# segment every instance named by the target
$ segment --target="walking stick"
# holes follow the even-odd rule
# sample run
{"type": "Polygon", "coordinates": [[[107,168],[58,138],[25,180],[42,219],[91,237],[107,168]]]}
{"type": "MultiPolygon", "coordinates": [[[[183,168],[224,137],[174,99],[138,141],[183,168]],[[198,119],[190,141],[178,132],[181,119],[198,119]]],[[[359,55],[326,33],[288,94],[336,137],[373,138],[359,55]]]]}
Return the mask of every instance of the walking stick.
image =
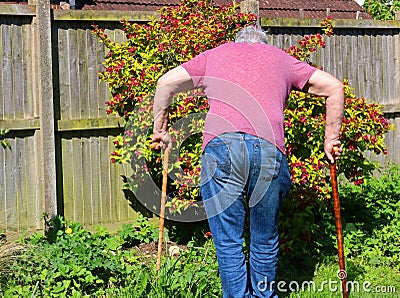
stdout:
{"type": "MultiPolygon", "coordinates": [[[[347,287],[347,283],[346,279],[347,275],[345,267],[344,251],[343,244],[342,224],[341,219],[340,204],[338,192],[337,176],[336,169],[336,160],[334,163],[330,163],[330,172],[331,176],[332,190],[334,202],[334,212],[335,222],[337,234],[338,252],[339,262],[339,269],[338,276],[341,280],[342,288],[343,298],[348,298],[347,287]]],[[[338,148],[334,146],[332,154],[334,158],[338,149],[338,148]]]]}
{"type": "MultiPolygon", "coordinates": [[[[159,272],[161,265],[162,246],[163,240],[164,222],[165,212],[166,194],[167,190],[168,168],[169,150],[167,146],[164,151],[164,159],[162,175],[163,176],[162,183],[162,192],[160,210],[160,216],[159,233],[158,246],[157,257],[156,268],[159,272]]],[[[152,143],[150,147],[151,149],[155,148],[158,144],[159,143],[152,143]]]]}

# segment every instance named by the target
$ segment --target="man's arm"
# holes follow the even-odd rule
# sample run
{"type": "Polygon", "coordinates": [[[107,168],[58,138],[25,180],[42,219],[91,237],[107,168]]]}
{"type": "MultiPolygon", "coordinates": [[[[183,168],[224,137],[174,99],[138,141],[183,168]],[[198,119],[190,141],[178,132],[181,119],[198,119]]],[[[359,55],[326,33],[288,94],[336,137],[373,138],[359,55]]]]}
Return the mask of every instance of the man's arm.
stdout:
{"type": "Polygon", "coordinates": [[[154,120],[154,124],[152,141],[155,143],[160,143],[154,148],[159,149],[165,145],[163,144],[169,141],[167,132],[168,128],[168,108],[172,101],[172,98],[175,93],[189,90],[193,88],[193,83],[190,76],[182,66],[178,66],[161,76],[158,81],[154,99],[153,110],[154,120]]]}
{"type": "Polygon", "coordinates": [[[306,92],[319,96],[326,96],[326,118],[325,137],[324,150],[327,157],[332,164],[334,161],[332,154],[331,154],[334,146],[340,148],[335,157],[340,156],[341,148],[341,144],[339,138],[344,112],[344,86],[341,82],[331,75],[318,69],[310,78],[304,90],[306,92]]]}

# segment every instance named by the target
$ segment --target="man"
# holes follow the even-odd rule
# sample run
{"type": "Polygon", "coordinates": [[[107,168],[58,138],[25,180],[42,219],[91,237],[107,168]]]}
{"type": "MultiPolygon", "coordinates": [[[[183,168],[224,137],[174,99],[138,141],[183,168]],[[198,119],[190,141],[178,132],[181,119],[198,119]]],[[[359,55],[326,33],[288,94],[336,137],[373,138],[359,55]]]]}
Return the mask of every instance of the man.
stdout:
{"type": "Polygon", "coordinates": [[[205,122],[202,163],[201,185],[200,189],[217,252],[217,256],[224,297],[278,297],[273,288],[278,261],[278,215],[281,204],[290,187],[290,176],[285,155],[283,122],[285,104],[291,90],[295,89],[326,97],[326,122],[324,152],[331,163],[340,155],[341,147],[339,136],[343,116],[344,90],[342,83],[329,74],[297,60],[275,47],[267,44],[267,37],[265,32],[255,27],[249,26],[239,31],[234,43],[228,43],[200,54],[193,59],[169,71],[159,79],[154,100],[154,134],[152,140],[160,143],[159,148],[168,143],[169,137],[167,132],[168,108],[174,93],[198,87],[204,87],[210,106],[205,122]],[[250,249],[248,265],[243,251],[244,231],[246,208],[249,208],[250,232],[250,249]],[[334,146],[340,149],[334,158],[332,153],[334,146]]]}

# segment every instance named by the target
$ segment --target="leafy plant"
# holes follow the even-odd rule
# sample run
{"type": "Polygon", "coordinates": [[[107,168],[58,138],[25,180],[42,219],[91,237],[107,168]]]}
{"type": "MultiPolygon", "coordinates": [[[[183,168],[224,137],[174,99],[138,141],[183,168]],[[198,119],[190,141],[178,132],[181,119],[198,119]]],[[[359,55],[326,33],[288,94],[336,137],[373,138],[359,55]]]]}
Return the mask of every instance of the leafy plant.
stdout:
{"type": "Polygon", "coordinates": [[[366,0],[363,5],[363,7],[367,13],[373,17],[374,19],[381,20],[394,20],[395,18],[395,13],[400,10],[400,1],[398,0],[366,0]]]}
{"type": "Polygon", "coordinates": [[[135,225],[131,224],[123,224],[122,229],[117,232],[119,236],[122,241],[124,247],[131,247],[136,245],[140,243],[149,243],[158,240],[158,229],[155,225],[150,223],[143,215],[139,214],[135,225]]]}
{"type": "Polygon", "coordinates": [[[388,265],[400,270],[399,257],[400,251],[400,168],[398,165],[393,165],[383,170],[380,177],[370,179],[364,184],[357,186],[345,184],[340,191],[342,197],[343,205],[346,209],[344,230],[345,248],[346,256],[350,258],[361,258],[371,265],[388,265]]]}
{"type": "MultiPolygon", "coordinates": [[[[23,242],[36,248],[26,251],[24,256],[12,263],[14,270],[9,274],[5,284],[2,288],[6,297],[18,297],[40,292],[44,297],[77,297],[78,293],[86,295],[97,296],[103,295],[108,286],[122,283],[130,271],[130,263],[124,262],[120,248],[122,244],[116,237],[110,237],[109,233],[102,228],[98,228],[94,234],[84,230],[80,224],[75,222],[67,222],[58,217],[48,222],[60,228],[50,237],[36,233],[23,242]]],[[[4,278],[0,278],[0,282],[4,282],[4,278]]]]}
{"type": "MultiPolygon", "coordinates": [[[[210,234],[206,232],[206,238],[188,242],[186,248],[180,251],[179,256],[164,256],[160,272],[155,269],[155,256],[139,253],[136,247],[123,247],[124,242],[119,235],[111,235],[104,227],[97,227],[94,232],[85,231],[79,223],[66,221],[61,216],[47,221],[54,229],[54,233],[44,235],[36,233],[19,243],[0,243],[0,297],[8,297],[146,297],[221,297],[222,293],[214,247],[210,234]]],[[[340,190],[341,203],[344,210],[345,243],[348,280],[362,282],[366,281],[371,283],[371,293],[361,292],[352,292],[351,297],[395,297],[374,292],[375,286],[389,286],[399,288],[399,218],[399,186],[400,167],[397,165],[383,170],[379,178],[368,179],[365,184],[355,185],[347,182],[340,190]]],[[[305,256],[303,263],[296,263],[286,255],[282,259],[278,281],[286,281],[286,287],[293,281],[314,281],[319,288],[329,280],[337,281],[337,252],[330,250],[335,240],[328,225],[323,235],[331,240],[328,245],[320,247],[323,258],[317,263],[305,256]]],[[[278,293],[283,297],[339,297],[341,292],[333,293],[327,288],[320,292],[294,291],[295,287],[290,287],[287,292],[278,293]]],[[[136,224],[147,227],[146,219],[142,218],[136,224]]]]}
{"type": "MultiPolygon", "coordinates": [[[[48,234],[44,235],[36,233],[26,239],[22,239],[22,243],[0,243],[0,297],[11,297],[166,297],[219,297],[221,288],[218,278],[215,254],[215,249],[211,240],[204,242],[202,246],[196,246],[195,242],[190,242],[185,249],[180,251],[179,256],[167,256],[163,258],[161,271],[156,270],[155,257],[140,253],[136,247],[122,247],[125,243],[119,235],[111,235],[104,227],[97,227],[93,233],[83,229],[79,223],[67,221],[60,217],[48,220],[45,223],[57,228],[54,234],[48,234]]],[[[146,223],[147,219],[141,217],[133,227],[134,231],[153,226],[146,223]]],[[[143,237],[144,241],[149,238],[143,237]]]]}

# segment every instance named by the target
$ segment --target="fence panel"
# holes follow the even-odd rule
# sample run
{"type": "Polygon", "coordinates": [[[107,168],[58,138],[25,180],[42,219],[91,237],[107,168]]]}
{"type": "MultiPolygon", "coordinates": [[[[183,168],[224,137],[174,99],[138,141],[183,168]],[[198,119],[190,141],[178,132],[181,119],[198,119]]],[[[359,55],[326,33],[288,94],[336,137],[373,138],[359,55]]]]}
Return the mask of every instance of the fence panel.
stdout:
{"type": "Polygon", "coordinates": [[[39,163],[37,155],[37,148],[38,136],[37,131],[36,106],[33,77],[34,61],[32,57],[32,47],[34,35],[30,17],[20,17],[0,16],[0,128],[12,128],[6,139],[11,145],[12,150],[0,148],[0,228],[6,230],[17,230],[28,227],[39,228],[41,212],[43,212],[39,172],[39,163]]]}
{"type": "MultiPolygon", "coordinates": [[[[113,149],[112,138],[121,131],[118,117],[106,115],[104,102],[109,99],[110,94],[105,83],[99,83],[98,74],[102,69],[106,51],[103,46],[91,32],[91,25],[96,22],[105,29],[111,39],[121,41],[125,39],[119,21],[123,17],[116,14],[113,18],[111,12],[81,12],[77,11],[61,12],[55,12],[52,24],[54,91],[56,130],[57,185],[59,212],[70,220],[76,220],[87,226],[119,224],[136,219],[136,212],[122,190],[123,182],[120,175],[129,175],[129,168],[110,164],[109,155],[113,149]]],[[[28,15],[0,16],[0,128],[10,128],[7,138],[13,150],[0,150],[0,230],[41,229],[40,216],[44,209],[41,181],[40,140],[38,80],[36,73],[38,64],[37,33],[31,9],[28,15]]],[[[387,135],[388,158],[377,158],[382,164],[387,160],[400,162],[399,150],[400,102],[400,27],[394,23],[380,23],[356,21],[349,22],[343,21],[337,27],[334,36],[327,40],[327,47],[311,57],[314,62],[341,79],[348,79],[355,90],[356,95],[376,101],[384,106],[387,118],[398,127],[387,135]]],[[[288,48],[304,35],[318,32],[318,22],[314,20],[295,20],[298,24],[293,25],[293,20],[283,20],[263,19],[263,26],[271,28],[270,42],[279,47],[288,48]]],[[[130,19],[143,22],[143,16],[135,16],[130,19]]]]}
{"type": "MultiPolygon", "coordinates": [[[[56,54],[59,62],[56,72],[59,78],[60,88],[58,103],[60,107],[58,138],[62,148],[61,159],[63,181],[61,186],[64,206],[64,214],[66,218],[88,225],[108,224],[127,221],[136,218],[136,214],[129,206],[129,202],[124,196],[121,176],[123,167],[111,164],[109,157],[113,149],[112,139],[121,131],[118,127],[118,119],[114,116],[107,116],[105,112],[106,107],[104,103],[110,96],[106,83],[99,83],[99,74],[103,67],[102,63],[106,55],[104,47],[91,32],[91,23],[74,22],[76,23],[55,22],[58,42],[58,50],[56,54]],[[97,123],[97,127],[92,126],[97,123]]],[[[123,40],[123,32],[119,30],[108,30],[107,31],[112,39],[119,41],[123,40]]]]}

